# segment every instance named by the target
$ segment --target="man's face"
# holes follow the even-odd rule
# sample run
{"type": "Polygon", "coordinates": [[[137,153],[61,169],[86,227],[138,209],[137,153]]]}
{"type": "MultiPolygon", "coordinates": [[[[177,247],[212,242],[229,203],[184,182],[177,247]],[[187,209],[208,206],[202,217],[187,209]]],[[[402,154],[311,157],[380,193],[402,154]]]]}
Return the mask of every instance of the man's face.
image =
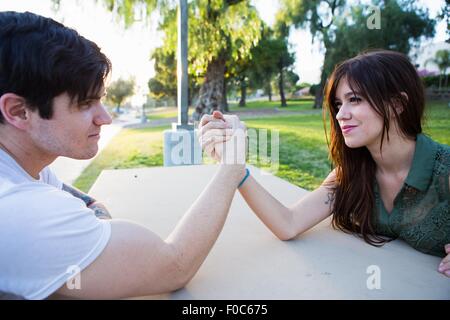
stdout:
{"type": "Polygon", "coordinates": [[[36,148],[41,152],[43,156],[54,157],[63,156],[76,159],[89,159],[96,155],[98,148],[101,126],[112,122],[113,121],[100,100],[103,92],[98,96],[88,100],[79,107],[73,101],[72,105],[68,94],[64,93],[54,98],[53,103],[53,117],[49,120],[40,118],[38,111],[31,113],[32,120],[32,124],[30,128],[30,136],[36,148]]]}

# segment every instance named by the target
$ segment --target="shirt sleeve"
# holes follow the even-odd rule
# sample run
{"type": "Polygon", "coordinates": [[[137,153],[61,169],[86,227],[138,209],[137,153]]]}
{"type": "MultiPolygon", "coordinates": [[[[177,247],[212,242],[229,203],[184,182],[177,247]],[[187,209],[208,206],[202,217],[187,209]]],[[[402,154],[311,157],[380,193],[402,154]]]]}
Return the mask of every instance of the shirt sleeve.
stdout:
{"type": "Polygon", "coordinates": [[[59,189],[62,190],[63,182],[57,178],[57,177],[50,168],[51,167],[45,167],[41,172],[42,182],[46,183],[50,185],[54,186],[59,189]]]}
{"type": "MultiPolygon", "coordinates": [[[[108,243],[111,232],[110,221],[97,219],[91,210],[80,200],[65,192],[42,183],[30,183],[24,185],[20,185],[3,198],[0,204],[0,290],[13,293],[28,299],[44,299],[56,291],[74,275],[74,270],[81,271],[91,264],[101,253],[108,243]]],[[[82,278],[80,283],[82,288],[82,278]]]]}

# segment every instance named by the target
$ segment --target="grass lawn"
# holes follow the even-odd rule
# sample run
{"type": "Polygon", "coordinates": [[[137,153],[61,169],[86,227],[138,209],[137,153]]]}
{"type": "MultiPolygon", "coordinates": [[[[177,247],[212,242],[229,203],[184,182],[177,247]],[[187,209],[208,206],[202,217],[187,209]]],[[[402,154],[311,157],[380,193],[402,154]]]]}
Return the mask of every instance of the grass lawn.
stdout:
{"type": "MultiPolygon", "coordinates": [[[[281,107],[279,101],[255,101],[247,102],[247,105],[244,107],[239,107],[237,103],[230,103],[229,106],[231,112],[240,111],[256,111],[266,109],[274,110],[276,108],[280,111],[298,111],[311,110],[314,100],[311,98],[302,99],[290,100],[287,102],[288,106],[286,107],[281,107]]],[[[163,107],[159,108],[155,108],[147,111],[147,118],[150,120],[157,120],[161,119],[174,118],[178,115],[176,107],[163,107]]],[[[194,110],[192,106],[189,109],[189,116],[191,116],[194,110]]]]}
{"type": "MultiPolygon", "coordinates": [[[[279,130],[280,134],[279,158],[280,164],[276,175],[306,189],[311,190],[317,187],[327,175],[330,169],[328,158],[327,147],[323,127],[322,116],[318,114],[304,115],[279,116],[275,117],[244,120],[249,128],[262,128],[279,130]]],[[[95,160],[90,164],[76,181],[75,186],[86,192],[88,191],[103,169],[113,169],[137,167],[158,166],[163,166],[162,143],[162,131],[169,126],[155,128],[139,129],[124,129],[118,134],[95,160]]],[[[437,141],[445,144],[450,145],[450,109],[445,102],[430,102],[427,106],[427,121],[424,126],[424,132],[437,141]]],[[[256,164],[263,168],[269,167],[263,163],[256,164]]]]}
{"type": "Polygon", "coordinates": [[[116,169],[140,167],[163,166],[163,130],[169,128],[168,126],[161,127],[138,129],[124,129],[116,136],[112,140],[108,145],[91,163],[82,173],[77,179],[73,185],[86,192],[90,189],[93,184],[102,170],[107,169],[116,169]]]}
{"type": "Polygon", "coordinates": [[[272,109],[272,110],[276,108],[281,111],[296,111],[311,110],[314,101],[311,97],[306,99],[299,99],[291,100],[287,101],[287,107],[281,107],[280,101],[253,101],[247,102],[245,107],[239,107],[237,103],[229,103],[230,111],[254,111],[264,109],[272,109]]]}
{"type": "MultiPolygon", "coordinates": [[[[161,108],[156,108],[149,111],[147,111],[147,117],[150,121],[153,120],[166,119],[171,118],[175,118],[178,116],[178,112],[176,107],[163,107],[161,108]]],[[[193,108],[189,108],[189,116],[191,116],[193,112],[193,108]]]]}

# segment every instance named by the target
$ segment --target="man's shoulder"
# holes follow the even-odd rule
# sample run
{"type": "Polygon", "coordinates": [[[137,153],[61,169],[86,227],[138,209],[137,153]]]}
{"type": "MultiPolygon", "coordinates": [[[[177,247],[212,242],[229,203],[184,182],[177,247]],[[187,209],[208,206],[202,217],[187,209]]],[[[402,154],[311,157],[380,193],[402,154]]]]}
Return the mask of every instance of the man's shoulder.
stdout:
{"type": "Polygon", "coordinates": [[[44,183],[29,181],[22,181],[18,182],[11,179],[1,179],[0,184],[0,198],[11,197],[17,197],[34,195],[34,194],[42,196],[52,192],[56,188],[48,184],[44,183]]]}
{"type": "Polygon", "coordinates": [[[2,181],[0,184],[0,212],[7,212],[34,213],[42,211],[57,212],[76,210],[80,210],[84,208],[82,201],[72,196],[66,192],[46,183],[28,181],[30,182],[14,183],[10,181],[2,181]]]}

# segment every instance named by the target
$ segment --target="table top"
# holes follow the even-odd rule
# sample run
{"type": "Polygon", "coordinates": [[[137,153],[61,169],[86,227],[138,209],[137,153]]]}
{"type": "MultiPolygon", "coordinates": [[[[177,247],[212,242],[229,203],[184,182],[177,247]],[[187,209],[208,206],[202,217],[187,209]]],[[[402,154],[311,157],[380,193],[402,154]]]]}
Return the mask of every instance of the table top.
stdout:
{"type": "MultiPolygon", "coordinates": [[[[140,298],[147,299],[270,299],[450,299],[450,279],[436,271],[441,258],[418,252],[402,241],[396,240],[377,248],[367,244],[357,237],[332,229],[329,218],[291,241],[279,241],[253,213],[237,191],[227,221],[216,243],[197,273],[186,287],[173,293],[140,298]]],[[[162,167],[103,171],[89,193],[104,203],[114,218],[128,219],[146,226],[164,239],[168,236],[182,216],[205,187],[216,171],[217,165],[197,165],[193,166],[162,167]]],[[[282,203],[288,205],[297,201],[308,192],[283,180],[249,165],[252,176],[257,180],[282,203]]]]}

